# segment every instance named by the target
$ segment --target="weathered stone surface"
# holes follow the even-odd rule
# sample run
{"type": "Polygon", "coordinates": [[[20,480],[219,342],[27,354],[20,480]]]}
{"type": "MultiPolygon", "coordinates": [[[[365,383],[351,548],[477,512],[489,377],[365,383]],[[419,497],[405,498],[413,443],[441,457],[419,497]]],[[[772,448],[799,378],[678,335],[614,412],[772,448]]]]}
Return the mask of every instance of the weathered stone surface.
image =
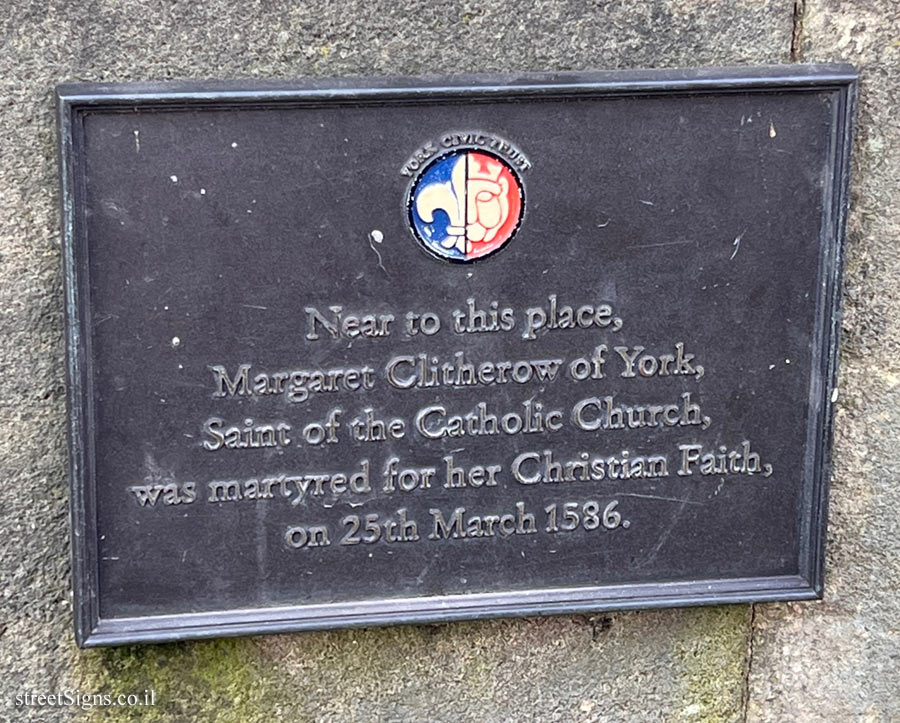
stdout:
{"type": "Polygon", "coordinates": [[[384,629],[338,631],[307,635],[81,652],[77,674],[80,689],[132,692],[154,686],[161,703],[150,717],[134,708],[129,714],[139,720],[206,720],[214,709],[221,720],[239,722],[276,720],[379,721],[387,720],[482,721],[528,720],[543,721],[650,720],[738,720],[748,617],[746,606],[626,615],[467,623],[445,626],[409,626],[384,629]]]}
{"type": "MultiPolygon", "coordinates": [[[[26,691],[157,692],[157,708],[80,712],[89,718],[155,720],[740,720],[744,712],[750,610],[742,607],[394,628],[81,652],[73,647],[70,612],[61,293],[53,88],[58,81],[472,72],[787,62],[791,45],[793,4],[790,0],[607,2],[383,2],[155,2],[96,0],[79,3],[9,1],[0,13],[0,364],[5,374],[0,391],[0,596],[0,720],[65,720],[79,713],[71,709],[15,709],[14,695],[26,691]]],[[[829,597],[825,605],[757,606],[749,711],[757,719],[849,719],[866,713],[877,721],[897,717],[898,652],[897,547],[889,511],[897,508],[898,487],[893,478],[900,372],[897,367],[897,220],[888,211],[897,204],[898,130],[896,116],[899,21],[891,0],[843,5],[810,2],[800,46],[808,59],[851,59],[864,64],[865,86],[847,293],[848,314],[829,563],[829,597]]]]}
{"type": "Polygon", "coordinates": [[[805,61],[845,60],[857,64],[862,76],[844,301],[845,315],[826,569],[826,598],[820,605],[757,606],[748,719],[770,721],[893,721],[900,720],[900,546],[896,512],[900,507],[900,442],[900,220],[900,121],[896,111],[900,99],[900,7],[892,0],[839,2],[807,0],[798,47],[805,61]]]}

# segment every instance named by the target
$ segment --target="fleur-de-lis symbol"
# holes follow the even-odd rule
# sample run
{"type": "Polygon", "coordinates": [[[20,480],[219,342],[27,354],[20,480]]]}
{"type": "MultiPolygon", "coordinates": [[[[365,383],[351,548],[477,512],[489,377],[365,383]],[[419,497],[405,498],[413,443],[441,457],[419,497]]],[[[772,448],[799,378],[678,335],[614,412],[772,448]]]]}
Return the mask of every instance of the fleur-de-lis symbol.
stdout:
{"type": "Polygon", "coordinates": [[[440,242],[443,247],[448,249],[455,247],[464,254],[471,250],[471,244],[466,237],[466,159],[461,155],[454,163],[449,181],[428,184],[419,193],[416,200],[416,212],[427,223],[433,223],[435,211],[443,210],[450,220],[446,230],[447,237],[440,242]]]}

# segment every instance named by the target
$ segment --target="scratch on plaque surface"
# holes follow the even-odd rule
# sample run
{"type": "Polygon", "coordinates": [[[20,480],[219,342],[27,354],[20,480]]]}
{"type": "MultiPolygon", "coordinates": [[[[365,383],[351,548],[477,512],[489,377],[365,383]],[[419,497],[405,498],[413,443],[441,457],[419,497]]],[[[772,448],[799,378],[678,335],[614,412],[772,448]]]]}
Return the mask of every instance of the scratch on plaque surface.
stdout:
{"type": "Polygon", "coordinates": [[[422,583],[428,570],[431,567],[433,560],[429,560],[422,569],[415,579],[418,584],[422,583]]]}
{"type": "Polygon", "coordinates": [[[662,501],[668,501],[681,503],[683,505],[687,504],[694,505],[703,506],[702,502],[679,498],[652,495],[637,493],[618,492],[617,496],[641,498],[646,499],[650,499],[662,501]]]}
{"type": "Polygon", "coordinates": [[[688,502],[683,500],[667,527],[662,533],[655,544],[652,551],[644,562],[644,564],[649,564],[654,561],[659,551],[668,539],[675,527],[688,502]]]}
{"type": "Polygon", "coordinates": [[[732,260],[734,259],[739,250],[741,242],[743,237],[746,232],[747,228],[745,228],[733,241],[734,250],[730,258],[732,260]]]}
{"type": "Polygon", "coordinates": [[[384,238],[383,234],[384,233],[377,229],[373,229],[368,235],[369,244],[373,251],[376,255],[378,260],[377,266],[387,275],[387,271],[383,264],[382,256],[376,247],[376,244],[381,244],[384,238]]]}
{"type": "Polygon", "coordinates": [[[144,460],[144,482],[148,484],[167,484],[173,482],[175,477],[172,471],[167,469],[162,468],[151,454],[146,453],[144,460]]]}
{"type": "Polygon", "coordinates": [[[106,314],[97,320],[94,324],[95,328],[101,324],[111,319],[116,319],[120,316],[113,314],[106,314]]]}
{"type": "Polygon", "coordinates": [[[135,144],[136,153],[140,153],[140,133],[138,129],[134,129],[133,132],[135,144]]]}
{"type": "MultiPolygon", "coordinates": [[[[201,389],[206,388],[204,384],[200,382],[182,381],[173,381],[172,384],[177,387],[201,389]]],[[[184,435],[192,439],[194,435],[186,434],[184,435]]]]}
{"type": "Polygon", "coordinates": [[[638,245],[631,247],[635,249],[640,248],[647,248],[660,247],[691,244],[695,242],[688,240],[678,240],[680,241],[664,242],[638,245]]]}

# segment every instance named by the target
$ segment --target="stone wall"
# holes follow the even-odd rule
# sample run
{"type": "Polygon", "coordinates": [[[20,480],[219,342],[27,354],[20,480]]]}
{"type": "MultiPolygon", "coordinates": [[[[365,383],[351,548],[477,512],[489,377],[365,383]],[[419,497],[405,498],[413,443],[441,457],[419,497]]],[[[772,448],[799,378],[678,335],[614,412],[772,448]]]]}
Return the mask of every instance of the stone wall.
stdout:
{"type": "Polygon", "coordinates": [[[0,410],[0,720],[102,719],[259,721],[284,720],[501,720],[900,721],[900,485],[895,470],[900,469],[900,172],[900,7],[892,0],[655,0],[644,2],[572,0],[433,2],[427,0],[348,2],[109,0],[5,0],[0,18],[0,410]],[[779,604],[404,627],[85,651],[76,650],[72,635],[67,506],[64,359],[53,86],[60,81],[366,75],[779,63],[826,60],[853,61],[863,73],[846,280],[844,329],[825,599],[822,603],[779,604]],[[156,689],[157,706],[108,712],[13,707],[14,696],[25,691],[141,692],[156,689]]]}

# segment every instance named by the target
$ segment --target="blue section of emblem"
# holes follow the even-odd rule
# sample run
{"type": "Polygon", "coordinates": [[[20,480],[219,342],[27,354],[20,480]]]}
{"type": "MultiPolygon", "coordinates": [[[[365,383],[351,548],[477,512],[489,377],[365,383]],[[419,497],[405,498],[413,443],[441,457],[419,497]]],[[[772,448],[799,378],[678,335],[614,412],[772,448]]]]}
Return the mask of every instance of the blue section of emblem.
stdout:
{"type": "Polygon", "coordinates": [[[410,199],[410,212],[411,220],[420,237],[433,252],[445,258],[464,259],[466,255],[458,242],[460,235],[465,239],[465,153],[454,153],[437,160],[422,173],[410,199]]]}

